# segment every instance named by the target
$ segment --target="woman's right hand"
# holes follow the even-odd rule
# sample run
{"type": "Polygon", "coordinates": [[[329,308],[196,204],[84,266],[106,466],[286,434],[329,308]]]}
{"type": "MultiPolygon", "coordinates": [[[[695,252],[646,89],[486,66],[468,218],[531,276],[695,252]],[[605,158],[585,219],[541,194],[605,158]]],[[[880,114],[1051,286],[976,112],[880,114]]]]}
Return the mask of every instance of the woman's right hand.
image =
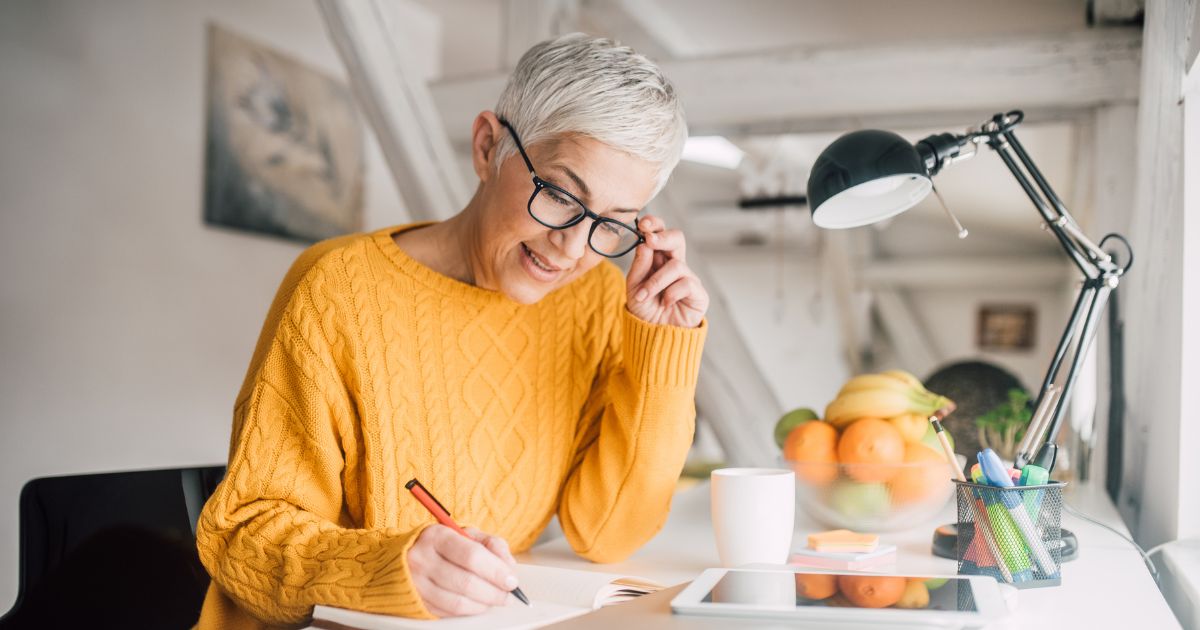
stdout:
{"type": "Polygon", "coordinates": [[[465,538],[448,527],[436,524],[423,530],[407,553],[409,570],[416,587],[428,610],[437,617],[449,617],[480,614],[495,606],[502,606],[508,603],[510,591],[518,586],[514,570],[516,564],[504,540],[472,528],[466,528],[473,540],[465,538]]]}

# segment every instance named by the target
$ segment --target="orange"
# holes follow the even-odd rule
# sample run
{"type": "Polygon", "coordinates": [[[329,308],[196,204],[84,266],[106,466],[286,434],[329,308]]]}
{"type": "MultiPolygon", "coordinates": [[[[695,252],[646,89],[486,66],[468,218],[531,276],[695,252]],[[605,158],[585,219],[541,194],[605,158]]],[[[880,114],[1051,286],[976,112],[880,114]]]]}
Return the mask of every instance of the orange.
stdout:
{"type": "Polygon", "coordinates": [[[830,482],[837,477],[836,454],[837,432],[832,425],[822,421],[811,421],[798,426],[789,433],[784,443],[783,452],[784,458],[792,463],[798,476],[814,484],[822,485],[830,482]]]}
{"type": "Polygon", "coordinates": [[[934,495],[939,485],[949,484],[951,473],[944,456],[918,443],[905,445],[904,463],[916,465],[903,467],[890,482],[892,502],[900,504],[920,501],[934,495]]]}
{"type": "Polygon", "coordinates": [[[904,461],[905,445],[900,432],[887,421],[874,418],[864,418],[856,421],[846,428],[838,442],[837,453],[839,461],[846,466],[848,473],[858,481],[867,482],[880,482],[887,481],[900,471],[890,466],[904,461]]]}
{"type": "Polygon", "coordinates": [[[829,598],[837,592],[836,575],[829,574],[797,573],[795,577],[797,595],[808,599],[821,600],[829,598]]]}
{"type": "Polygon", "coordinates": [[[841,592],[849,601],[861,607],[872,608],[882,608],[891,606],[899,602],[906,589],[907,580],[900,576],[840,575],[838,579],[838,585],[841,592]]]}

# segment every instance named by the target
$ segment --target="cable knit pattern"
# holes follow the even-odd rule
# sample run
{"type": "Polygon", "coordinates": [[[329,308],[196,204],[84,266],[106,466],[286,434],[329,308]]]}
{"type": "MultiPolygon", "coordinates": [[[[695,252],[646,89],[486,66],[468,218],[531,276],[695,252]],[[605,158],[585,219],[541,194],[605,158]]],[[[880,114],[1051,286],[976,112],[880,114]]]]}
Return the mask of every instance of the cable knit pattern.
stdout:
{"type": "Polygon", "coordinates": [[[707,324],[691,329],[651,325],[634,318],[624,307],[624,280],[618,268],[606,262],[532,306],[518,304],[497,293],[454,281],[416,262],[394,244],[391,229],[322,242],[304,252],[286,276],[271,307],[234,410],[228,475],[203,510],[196,537],[201,559],[213,578],[201,616],[199,628],[263,628],[303,626],[316,603],[412,617],[429,617],[408,573],[406,553],[432,519],[402,486],[412,477],[420,478],[462,522],[505,537],[517,552],[529,547],[556,511],[571,546],[584,557],[607,563],[627,556],[661,529],[693,432],[695,386],[707,324]]]}

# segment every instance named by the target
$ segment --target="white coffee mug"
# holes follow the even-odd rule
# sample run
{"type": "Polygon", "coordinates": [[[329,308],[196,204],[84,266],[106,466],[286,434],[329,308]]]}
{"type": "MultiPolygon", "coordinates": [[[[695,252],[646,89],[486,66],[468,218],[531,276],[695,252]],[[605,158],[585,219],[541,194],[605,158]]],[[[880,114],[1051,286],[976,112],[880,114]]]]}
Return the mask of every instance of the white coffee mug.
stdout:
{"type": "Polygon", "coordinates": [[[711,477],[712,506],[711,515],[719,557],[724,567],[732,567],[750,563],[786,564],[790,552],[795,518],[795,476],[792,470],[760,468],[728,468],[713,471],[711,477]]]}

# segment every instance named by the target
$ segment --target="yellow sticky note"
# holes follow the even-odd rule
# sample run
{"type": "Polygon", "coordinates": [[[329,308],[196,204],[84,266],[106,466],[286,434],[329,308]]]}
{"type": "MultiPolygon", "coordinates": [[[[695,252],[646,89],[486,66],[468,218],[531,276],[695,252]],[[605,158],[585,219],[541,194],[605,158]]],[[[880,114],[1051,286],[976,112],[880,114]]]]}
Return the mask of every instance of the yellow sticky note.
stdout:
{"type": "Polygon", "coordinates": [[[874,551],[878,547],[879,536],[875,534],[859,533],[844,529],[809,534],[808,539],[808,547],[817,551],[862,552],[874,551]]]}

